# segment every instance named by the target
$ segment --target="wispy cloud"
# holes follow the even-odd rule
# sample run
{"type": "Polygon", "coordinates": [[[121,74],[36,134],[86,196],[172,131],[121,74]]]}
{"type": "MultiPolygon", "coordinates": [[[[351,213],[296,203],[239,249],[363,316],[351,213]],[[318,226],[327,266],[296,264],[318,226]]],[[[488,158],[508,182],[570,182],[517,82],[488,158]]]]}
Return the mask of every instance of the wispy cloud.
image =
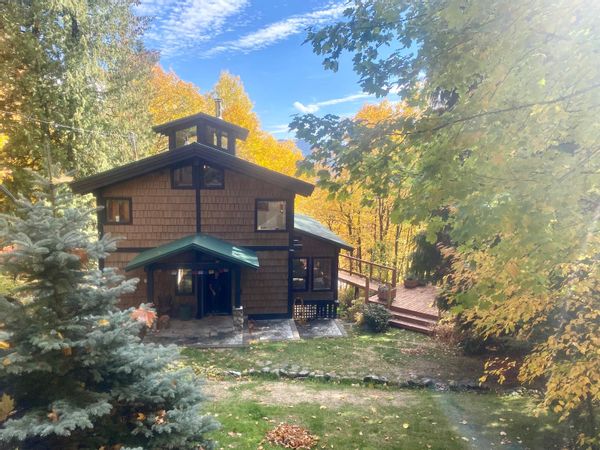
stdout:
{"type": "Polygon", "coordinates": [[[363,93],[358,93],[356,94],[352,94],[344,97],[327,100],[306,105],[298,101],[294,102],[293,105],[297,110],[305,114],[318,112],[322,107],[334,105],[351,102],[358,100],[368,98],[373,96],[371,94],[363,93]]]}
{"type": "Polygon", "coordinates": [[[285,39],[292,35],[298,34],[304,32],[306,28],[313,25],[324,24],[342,16],[343,11],[346,8],[345,3],[337,3],[326,8],[300,15],[296,15],[270,24],[263,28],[245,35],[238,39],[226,42],[211,49],[204,53],[204,57],[210,57],[225,52],[241,52],[246,53],[272,45],[285,39]]]}
{"type": "Polygon", "coordinates": [[[288,124],[282,124],[278,125],[275,125],[269,128],[268,132],[274,135],[286,135],[290,132],[288,124]]]}
{"type": "Polygon", "coordinates": [[[149,16],[153,18],[150,28],[146,34],[146,38],[151,46],[160,50],[163,55],[170,55],[179,54],[186,50],[197,47],[198,43],[209,41],[223,32],[225,26],[229,19],[238,14],[248,6],[249,0],[143,0],[137,8],[138,15],[149,16]]]}

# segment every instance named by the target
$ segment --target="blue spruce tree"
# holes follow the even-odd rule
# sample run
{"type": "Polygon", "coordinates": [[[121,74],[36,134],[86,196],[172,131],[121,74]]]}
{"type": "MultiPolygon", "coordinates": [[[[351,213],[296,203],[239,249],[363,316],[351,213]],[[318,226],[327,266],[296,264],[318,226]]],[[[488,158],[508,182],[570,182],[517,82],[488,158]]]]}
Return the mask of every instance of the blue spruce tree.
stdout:
{"type": "Polygon", "coordinates": [[[142,343],[139,337],[141,323],[131,318],[132,310],[122,310],[117,307],[119,297],[134,290],[137,280],[126,280],[112,269],[98,270],[96,262],[115,249],[115,240],[107,235],[98,240],[90,230],[95,209],[80,206],[84,203],[74,197],[64,182],[45,180],[34,174],[38,188],[32,201],[22,197],[16,200],[16,214],[0,217],[0,270],[17,281],[11,294],[0,299],[0,399],[5,394],[14,399],[14,411],[0,426],[0,448],[41,449],[97,449],[101,448],[188,449],[209,448],[205,433],[218,427],[214,419],[202,413],[201,405],[204,400],[199,383],[192,371],[177,366],[177,348],[142,343]]]}

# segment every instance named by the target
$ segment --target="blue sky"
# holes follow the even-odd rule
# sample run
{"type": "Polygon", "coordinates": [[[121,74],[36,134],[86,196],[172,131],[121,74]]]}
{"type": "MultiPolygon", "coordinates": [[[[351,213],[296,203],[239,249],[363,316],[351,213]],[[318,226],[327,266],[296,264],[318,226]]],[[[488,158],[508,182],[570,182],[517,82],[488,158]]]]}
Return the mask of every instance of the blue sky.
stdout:
{"type": "Polygon", "coordinates": [[[347,56],[343,61],[338,73],[323,70],[320,57],[313,54],[309,44],[301,45],[306,35],[306,26],[330,24],[343,15],[344,3],[338,1],[316,0],[142,0],[137,13],[153,17],[145,38],[147,47],[161,51],[160,63],[166,69],[172,69],[184,80],[193,82],[205,92],[214,85],[221,71],[225,70],[240,76],[260,118],[263,128],[280,138],[290,137],[286,128],[293,114],[303,113],[352,115],[366,102],[376,100],[362,92],[347,56]]]}

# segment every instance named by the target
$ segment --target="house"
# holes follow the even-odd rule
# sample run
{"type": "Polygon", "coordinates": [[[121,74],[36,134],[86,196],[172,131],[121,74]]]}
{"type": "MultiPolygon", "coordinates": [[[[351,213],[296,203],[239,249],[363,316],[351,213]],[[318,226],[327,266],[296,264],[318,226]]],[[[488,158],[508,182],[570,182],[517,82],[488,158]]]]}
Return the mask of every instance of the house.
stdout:
{"type": "Polygon", "coordinates": [[[168,137],[169,150],[72,183],[73,190],[78,193],[94,193],[98,205],[105,207],[98,213],[99,232],[122,237],[116,252],[100,263],[120,269],[127,277],[138,277],[140,281],[136,291],[121,300],[124,307],[136,306],[143,302],[155,304],[160,313],[181,318],[201,318],[208,315],[234,313],[252,318],[292,318],[295,303],[304,317],[336,317],[338,256],[341,249],[351,250],[350,246],[324,226],[310,217],[295,213],[294,207],[296,195],[310,196],[315,186],[304,181],[270,170],[236,156],[236,143],[247,138],[248,131],[214,116],[201,113],[155,127],[155,131],[168,137]]]}

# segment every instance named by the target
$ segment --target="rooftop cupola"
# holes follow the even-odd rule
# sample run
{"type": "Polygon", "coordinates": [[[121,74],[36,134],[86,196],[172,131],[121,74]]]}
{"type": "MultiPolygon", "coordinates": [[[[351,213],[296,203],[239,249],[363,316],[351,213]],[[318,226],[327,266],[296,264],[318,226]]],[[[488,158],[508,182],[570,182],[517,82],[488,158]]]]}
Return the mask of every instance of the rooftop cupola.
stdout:
{"type": "Polygon", "coordinates": [[[215,99],[215,111],[216,115],[212,116],[204,113],[199,113],[162,124],[154,127],[154,131],[168,137],[169,141],[169,150],[173,150],[180,147],[196,142],[210,146],[222,151],[235,155],[236,151],[236,139],[246,140],[248,134],[248,130],[228,122],[221,118],[222,112],[222,99],[215,99]]]}

